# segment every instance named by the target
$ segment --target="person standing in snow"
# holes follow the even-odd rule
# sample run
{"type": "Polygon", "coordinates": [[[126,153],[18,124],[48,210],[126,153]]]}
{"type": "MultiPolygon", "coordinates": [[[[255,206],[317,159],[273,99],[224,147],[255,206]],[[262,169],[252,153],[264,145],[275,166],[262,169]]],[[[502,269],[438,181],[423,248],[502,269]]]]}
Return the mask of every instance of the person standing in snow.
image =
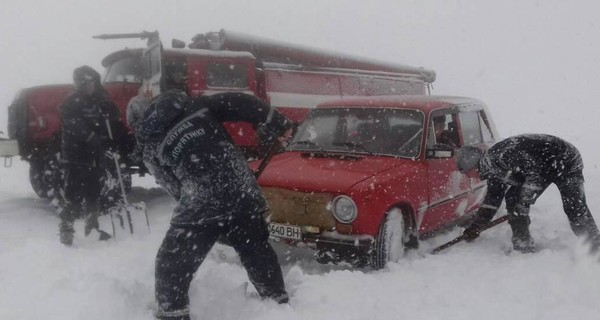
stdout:
{"type": "Polygon", "coordinates": [[[554,183],[560,191],[564,210],[568,218],[571,228],[576,235],[585,237],[591,243],[593,252],[600,248],[600,235],[593,217],[587,206],[584,190],[583,162],[579,152],[572,144],[555,136],[540,134],[525,134],[511,137],[497,143],[484,153],[474,147],[466,147],[458,151],[458,169],[464,172],[476,167],[479,171],[482,179],[487,180],[487,193],[473,223],[462,233],[468,241],[478,237],[481,231],[492,219],[504,199],[509,217],[508,221],[512,229],[512,241],[514,249],[523,253],[535,252],[535,243],[529,231],[530,218],[529,213],[530,207],[549,185],[554,183]]]}
{"type": "Polygon", "coordinates": [[[59,215],[61,220],[59,227],[60,235],[60,242],[66,245],[71,245],[74,237],[73,221],[83,214],[85,204],[85,228],[84,232],[87,237],[94,228],[100,233],[100,240],[105,240],[111,237],[107,233],[99,229],[98,219],[100,194],[104,185],[107,151],[114,147],[109,136],[106,121],[111,125],[112,130],[116,133],[122,125],[119,121],[119,109],[109,98],[101,84],[99,73],[89,66],[82,66],[75,69],[73,73],[75,92],[64,101],[60,109],[62,133],[61,148],[61,159],[63,163],[65,176],[64,194],[65,202],[62,210],[59,215]]]}
{"type": "Polygon", "coordinates": [[[189,287],[193,276],[219,237],[223,236],[237,252],[250,280],[261,297],[272,299],[280,303],[287,303],[288,297],[276,254],[268,241],[268,229],[262,215],[267,209],[267,205],[255,178],[242,153],[234,143],[221,123],[228,121],[243,121],[251,123],[269,133],[273,142],[290,132],[291,124],[284,116],[255,97],[240,93],[226,93],[190,98],[182,91],[175,88],[164,92],[153,100],[146,111],[144,119],[138,127],[137,137],[144,149],[144,162],[156,179],[178,202],[170,222],[170,227],[157,254],[155,276],[156,315],[158,319],[189,319],[189,287]]]}

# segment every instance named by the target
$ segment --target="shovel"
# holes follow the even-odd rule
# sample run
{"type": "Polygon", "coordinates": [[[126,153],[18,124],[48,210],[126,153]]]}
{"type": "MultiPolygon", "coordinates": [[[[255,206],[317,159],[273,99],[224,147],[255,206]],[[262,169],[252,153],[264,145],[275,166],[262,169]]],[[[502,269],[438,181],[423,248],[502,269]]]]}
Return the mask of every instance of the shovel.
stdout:
{"type": "MultiPolygon", "coordinates": [[[[436,254],[443,250],[444,250],[464,240],[466,240],[466,238],[463,233],[463,235],[457,237],[450,241],[435,248],[431,253],[432,254],[436,254]]],[[[503,222],[508,220],[508,215],[505,215],[492,221],[488,223],[485,227],[480,230],[481,232],[491,228],[503,222]]]]}
{"type": "MultiPolygon", "coordinates": [[[[150,228],[149,221],[146,209],[144,203],[142,202],[131,205],[128,201],[126,193],[120,166],[118,159],[119,157],[118,153],[112,151],[109,155],[113,158],[119,184],[123,199],[123,205],[116,210],[119,212],[117,215],[120,220],[120,224],[124,229],[124,222],[120,214],[124,211],[127,219],[127,223],[129,228],[130,234],[134,234],[133,221],[132,216],[132,212],[143,212],[145,217],[146,224],[149,232],[150,232],[150,228]]],[[[109,137],[111,141],[114,141],[109,119],[105,119],[106,126],[108,131],[109,137]]],[[[111,221],[113,233],[113,236],[116,236],[115,231],[113,215],[113,210],[111,210],[111,221]]]]}

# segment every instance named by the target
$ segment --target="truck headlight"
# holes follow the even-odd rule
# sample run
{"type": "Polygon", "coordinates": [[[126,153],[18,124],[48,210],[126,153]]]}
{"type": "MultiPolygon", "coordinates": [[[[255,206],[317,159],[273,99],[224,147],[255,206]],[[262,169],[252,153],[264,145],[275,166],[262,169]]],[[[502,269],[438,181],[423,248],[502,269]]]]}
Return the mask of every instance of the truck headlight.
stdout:
{"type": "Polygon", "coordinates": [[[357,208],[353,200],[349,197],[341,195],[333,199],[332,204],[334,217],[339,221],[343,223],[350,223],[356,218],[357,214],[357,208]]]}

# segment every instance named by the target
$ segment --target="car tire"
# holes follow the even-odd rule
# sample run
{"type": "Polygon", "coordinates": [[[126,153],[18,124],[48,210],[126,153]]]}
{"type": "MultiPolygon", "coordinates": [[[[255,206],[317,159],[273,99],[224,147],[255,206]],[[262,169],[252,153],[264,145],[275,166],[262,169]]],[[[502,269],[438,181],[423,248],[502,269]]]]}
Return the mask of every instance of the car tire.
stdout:
{"type": "Polygon", "coordinates": [[[406,229],[405,220],[401,209],[395,207],[386,214],[381,224],[376,238],[371,247],[369,258],[370,266],[376,270],[384,268],[388,262],[397,262],[404,256],[406,229]]]}

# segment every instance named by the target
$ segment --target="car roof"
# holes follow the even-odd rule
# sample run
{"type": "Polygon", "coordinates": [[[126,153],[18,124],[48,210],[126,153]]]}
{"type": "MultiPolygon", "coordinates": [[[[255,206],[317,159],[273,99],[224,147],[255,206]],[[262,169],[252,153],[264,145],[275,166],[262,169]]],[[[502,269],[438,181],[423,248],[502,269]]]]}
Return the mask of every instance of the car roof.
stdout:
{"type": "Polygon", "coordinates": [[[318,105],[317,108],[337,108],[341,107],[346,108],[399,108],[406,109],[406,108],[419,110],[428,113],[433,110],[451,106],[468,105],[479,105],[484,106],[484,103],[476,99],[466,97],[450,96],[411,95],[404,95],[400,96],[376,96],[344,99],[326,102],[318,105]]]}

